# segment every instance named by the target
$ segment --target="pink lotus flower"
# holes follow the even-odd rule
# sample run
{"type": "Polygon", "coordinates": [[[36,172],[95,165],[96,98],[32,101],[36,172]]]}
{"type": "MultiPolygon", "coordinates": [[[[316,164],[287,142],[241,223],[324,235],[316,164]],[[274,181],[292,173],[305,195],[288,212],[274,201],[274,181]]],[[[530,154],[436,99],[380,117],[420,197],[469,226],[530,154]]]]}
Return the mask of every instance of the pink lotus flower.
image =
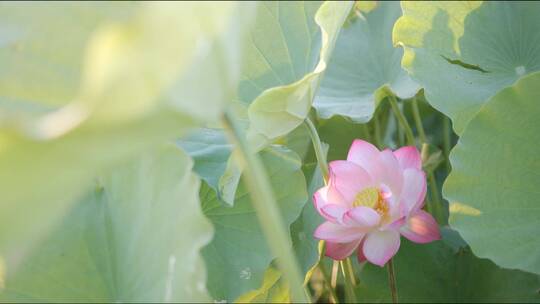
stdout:
{"type": "Polygon", "coordinates": [[[314,204],[319,213],[327,220],[315,230],[313,237],[327,241],[326,255],[336,260],[341,260],[349,256],[358,248],[358,258],[360,262],[367,260],[382,267],[397,253],[400,245],[400,234],[415,243],[427,243],[440,239],[439,227],[433,217],[422,209],[426,193],[426,179],[421,167],[421,157],[416,148],[411,146],[401,148],[393,152],[388,149],[380,151],[371,144],[362,140],[355,140],[350,149],[346,160],[333,161],[329,164],[330,176],[328,185],[318,190],[314,195],[314,204]]]}

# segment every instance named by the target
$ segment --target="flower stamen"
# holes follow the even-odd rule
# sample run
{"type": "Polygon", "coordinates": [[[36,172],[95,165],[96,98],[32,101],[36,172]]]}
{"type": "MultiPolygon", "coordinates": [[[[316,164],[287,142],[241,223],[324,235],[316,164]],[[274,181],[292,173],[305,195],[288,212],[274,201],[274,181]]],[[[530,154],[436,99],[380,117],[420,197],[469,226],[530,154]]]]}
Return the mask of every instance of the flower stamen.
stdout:
{"type": "Polygon", "coordinates": [[[373,209],[378,212],[382,216],[386,216],[388,212],[388,204],[384,198],[383,193],[376,187],[370,187],[364,189],[357,194],[353,203],[353,207],[365,206],[373,209]]]}

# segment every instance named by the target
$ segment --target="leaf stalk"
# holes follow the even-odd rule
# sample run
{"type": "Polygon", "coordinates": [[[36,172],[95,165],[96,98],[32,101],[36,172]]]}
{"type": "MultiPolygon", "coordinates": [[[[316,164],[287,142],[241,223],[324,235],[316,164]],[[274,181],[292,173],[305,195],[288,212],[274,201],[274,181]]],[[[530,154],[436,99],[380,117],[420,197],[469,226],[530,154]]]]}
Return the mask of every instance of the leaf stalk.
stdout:
{"type": "Polygon", "coordinates": [[[390,291],[391,291],[392,303],[398,303],[398,296],[396,282],[394,267],[393,263],[393,259],[390,259],[387,264],[388,276],[390,291]]]}
{"type": "Polygon", "coordinates": [[[309,303],[310,300],[303,286],[300,272],[290,241],[285,224],[282,218],[276,202],[272,188],[264,167],[260,159],[252,150],[245,139],[241,130],[236,121],[235,114],[231,111],[227,111],[221,119],[230,141],[239,149],[236,155],[236,160],[243,170],[246,177],[244,181],[250,192],[253,206],[273,255],[277,258],[277,263],[280,270],[289,284],[291,289],[291,300],[294,302],[309,303]]]}

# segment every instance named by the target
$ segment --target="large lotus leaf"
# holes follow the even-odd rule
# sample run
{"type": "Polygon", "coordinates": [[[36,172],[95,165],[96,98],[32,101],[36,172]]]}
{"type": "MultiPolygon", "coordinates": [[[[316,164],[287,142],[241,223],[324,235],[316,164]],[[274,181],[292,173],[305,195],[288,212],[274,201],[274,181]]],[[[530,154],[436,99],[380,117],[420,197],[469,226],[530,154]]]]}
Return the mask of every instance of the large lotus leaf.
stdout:
{"type": "Polygon", "coordinates": [[[104,128],[80,128],[62,137],[44,142],[13,136],[0,137],[0,180],[2,196],[0,200],[0,247],[4,255],[20,256],[31,242],[46,230],[54,220],[60,218],[67,210],[72,202],[90,186],[92,178],[99,170],[147,149],[179,134],[178,130],[185,128],[192,120],[188,117],[167,112],[162,112],[144,120],[138,120],[133,123],[104,128]]]}
{"type": "Polygon", "coordinates": [[[43,112],[54,112],[54,106],[70,103],[70,106],[32,127],[31,135],[49,138],[63,133],[88,118],[98,122],[123,120],[143,115],[157,106],[163,105],[163,101],[180,111],[200,118],[214,120],[221,109],[224,101],[229,100],[239,78],[240,41],[254,12],[253,5],[239,4],[234,2],[214,4],[174,3],[61,3],[28,5],[8,2],[0,6],[3,30],[0,34],[0,63],[5,67],[0,75],[1,82],[0,91],[2,104],[6,105],[1,112],[10,120],[25,115],[23,110],[40,105],[43,112]],[[202,81],[212,86],[211,94],[207,87],[194,86],[190,83],[202,81]],[[159,99],[167,90],[171,90],[170,97],[159,99]]]}
{"type": "Polygon", "coordinates": [[[103,302],[189,302],[210,300],[205,290],[205,267],[198,251],[211,240],[212,227],[202,213],[198,196],[200,181],[191,171],[192,162],[186,154],[171,144],[115,168],[98,179],[98,183],[76,204],[72,207],[59,225],[41,242],[36,246],[31,254],[23,258],[17,270],[9,267],[5,283],[5,288],[0,295],[2,301],[68,302],[72,301],[103,302]]]}
{"type": "Polygon", "coordinates": [[[249,105],[250,135],[257,144],[283,135],[291,131],[303,122],[309,112],[322,75],[325,69],[341,27],[351,9],[352,2],[327,2],[321,5],[317,2],[264,2],[259,7],[256,21],[251,34],[251,44],[247,44],[245,54],[245,64],[238,92],[238,99],[249,105]]]}
{"type": "Polygon", "coordinates": [[[73,108],[60,119],[50,119],[38,125],[36,118],[55,112],[59,107],[73,102],[79,97],[85,72],[85,63],[87,56],[87,47],[95,36],[95,31],[105,24],[116,22],[121,24],[134,18],[138,10],[138,5],[113,3],[106,5],[98,5],[94,3],[35,3],[31,5],[14,2],[5,2],[0,5],[0,11],[2,30],[0,34],[0,63],[4,67],[0,73],[0,127],[11,127],[35,137],[44,137],[51,136],[49,128],[55,128],[57,133],[64,132],[88,116],[87,110],[73,108]]]}
{"type": "MultiPolygon", "coordinates": [[[[200,193],[204,213],[212,222],[216,231],[213,241],[203,249],[203,254],[208,270],[208,289],[215,300],[219,301],[223,300],[232,301],[245,292],[259,288],[262,284],[265,271],[274,257],[271,253],[250,200],[249,194],[242,183],[237,190],[234,207],[225,206],[218,199],[215,192],[208,186],[204,185],[200,193]]],[[[284,221],[288,226],[297,218],[307,200],[306,185],[301,169],[301,161],[295,153],[287,149],[274,146],[263,150],[260,155],[268,173],[284,221]]]]}
{"type": "Polygon", "coordinates": [[[316,1],[302,3],[280,2],[263,2],[257,7],[256,20],[250,31],[248,40],[245,44],[244,59],[246,63],[242,70],[242,78],[238,90],[238,98],[243,104],[248,105],[255,101],[265,90],[275,87],[287,85],[299,80],[306,74],[312,71],[317,62],[321,46],[320,30],[315,20],[315,16],[322,2],[316,1]]]}
{"type": "Polygon", "coordinates": [[[516,268],[540,274],[540,236],[538,232],[540,228],[540,205],[538,187],[540,183],[540,159],[538,151],[540,136],[540,71],[520,79],[515,85],[503,90],[488,101],[471,121],[451,154],[452,171],[444,185],[444,195],[450,203],[450,223],[470,245],[474,253],[479,256],[492,259],[495,263],[508,268],[516,268]]]}
{"type": "MultiPolygon", "coordinates": [[[[223,95],[219,100],[184,100],[185,107],[166,96],[171,86],[192,68],[192,62],[199,62],[201,58],[219,51],[233,58],[234,48],[227,48],[225,36],[236,44],[243,18],[237,18],[236,3],[213,5],[201,5],[174,3],[157,3],[51,4],[54,10],[47,4],[1,3],[0,8],[1,22],[8,24],[0,35],[5,40],[4,34],[11,32],[9,42],[0,45],[0,62],[8,67],[11,74],[21,72],[23,76],[0,73],[1,80],[14,76],[21,87],[33,88],[28,93],[8,83],[0,92],[0,179],[2,197],[0,201],[0,247],[5,255],[21,255],[28,244],[66,211],[70,202],[84,192],[94,174],[99,170],[151,147],[164,140],[176,138],[202,118],[195,109],[217,109],[228,97],[223,95]],[[49,79],[59,79],[58,72],[65,83],[52,87],[49,100],[41,96],[41,83],[48,87],[49,79]],[[80,83],[73,85],[71,75],[80,72],[80,83]],[[75,47],[65,50],[59,46],[62,42],[75,47]],[[35,66],[30,66],[34,62],[41,62],[35,66]],[[31,76],[33,70],[40,70],[31,76]]],[[[214,69],[210,69],[207,81],[218,72],[214,69]]],[[[222,55],[220,61],[230,57],[222,55]]],[[[227,78],[229,74],[219,74],[227,78]]]]}
{"type": "MultiPolygon", "coordinates": [[[[540,284],[540,277],[534,274],[514,270],[502,269],[489,260],[477,258],[468,249],[461,249],[456,252],[442,241],[438,241],[430,244],[416,244],[402,238],[401,247],[394,259],[393,258],[399,299],[399,303],[453,303],[496,302],[538,302],[540,298],[538,291],[540,284]]],[[[359,273],[360,283],[357,287],[357,297],[360,301],[369,303],[380,302],[392,302],[388,285],[387,269],[369,264],[365,264],[359,273]]]]}
{"type": "Polygon", "coordinates": [[[402,2],[403,16],[396,22],[393,35],[394,43],[403,46],[405,51],[402,62],[403,66],[420,85],[424,87],[427,100],[438,110],[450,117],[458,134],[462,133],[466,125],[486,101],[501,89],[511,84],[524,75],[540,69],[540,50],[537,46],[540,38],[540,3],[532,2],[501,2],[497,1],[477,2],[413,2],[402,2]]]}
{"type": "Polygon", "coordinates": [[[383,87],[388,87],[394,94],[401,98],[410,98],[416,93],[419,87],[402,68],[400,63],[403,53],[402,48],[394,48],[392,44],[392,29],[395,22],[401,15],[401,8],[398,2],[388,1],[380,1],[376,7],[368,12],[357,11],[358,16],[353,16],[340,33],[334,50],[313,105],[317,110],[319,116],[327,119],[334,115],[341,115],[349,118],[356,122],[366,122],[370,120],[377,104],[388,92],[383,87]]]}
{"type": "Polygon", "coordinates": [[[2,68],[0,72],[0,91],[2,100],[20,103],[34,102],[49,106],[56,106],[63,105],[73,100],[79,92],[86,47],[95,29],[104,22],[109,22],[113,20],[119,22],[129,19],[134,13],[136,5],[116,2],[105,5],[88,2],[80,3],[38,3],[26,4],[5,2],[0,4],[0,28],[0,64],[2,68]]]}

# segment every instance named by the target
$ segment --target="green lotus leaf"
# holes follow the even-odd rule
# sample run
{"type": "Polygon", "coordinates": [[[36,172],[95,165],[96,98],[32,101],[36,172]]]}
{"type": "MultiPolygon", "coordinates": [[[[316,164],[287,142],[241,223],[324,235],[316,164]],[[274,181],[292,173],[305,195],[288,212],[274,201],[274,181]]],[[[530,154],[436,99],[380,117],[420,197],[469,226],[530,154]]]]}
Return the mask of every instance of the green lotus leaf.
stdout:
{"type": "Polygon", "coordinates": [[[93,177],[98,171],[137,154],[165,141],[177,138],[201,121],[213,119],[233,93],[239,72],[237,43],[247,25],[252,6],[235,3],[214,4],[154,3],[60,3],[27,5],[23,3],[7,2],[1,4],[0,63],[4,68],[0,74],[0,183],[3,189],[0,204],[0,248],[5,255],[19,255],[69,209],[69,205],[87,190],[93,177]],[[177,85],[204,76],[205,83],[215,86],[212,99],[198,100],[204,96],[196,90],[209,91],[204,87],[191,86],[188,92],[177,85]],[[206,75],[192,73],[193,65],[205,62],[197,67],[206,75]],[[171,94],[184,97],[181,101],[171,98],[171,94]],[[225,69],[232,74],[218,72],[225,69]]]}
{"type": "Polygon", "coordinates": [[[391,35],[394,23],[401,15],[401,9],[398,2],[388,2],[382,1],[377,3],[376,7],[365,13],[357,11],[340,33],[319,90],[313,104],[320,117],[327,119],[335,115],[341,115],[347,117],[356,122],[364,123],[370,120],[378,102],[388,94],[388,89],[395,95],[401,98],[409,98],[415,95],[419,87],[402,68],[400,63],[403,53],[402,48],[394,48],[391,35]]]}
{"type": "Polygon", "coordinates": [[[205,267],[198,250],[210,241],[213,229],[202,213],[198,195],[200,180],[191,172],[192,162],[186,154],[172,145],[167,145],[152,152],[125,163],[102,175],[94,188],[88,191],[84,197],[69,210],[63,219],[46,238],[37,244],[32,252],[15,263],[8,263],[4,289],[0,295],[3,302],[162,302],[202,302],[210,300],[205,289],[205,267]]]}
{"type": "MultiPolygon", "coordinates": [[[[393,260],[396,276],[399,303],[464,303],[487,302],[538,302],[540,298],[538,291],[540,284],[540,277],[534,274],[520,271],[501,268],[490,261],[476,257],[467,249],[460,249],[456,252],[453,248],[441,241],[428,244],[416,244],[402,238],[401,247],[393,260]]],[[[387,269],[369,264],[364,264],[359,273],[360,282],[356,289],[358,299],[362,302],[370,303],[381,302],[392,302],[388,284],[387,269]]]]}
{"type": "MultiPolygon", "coordinates": [[[[208,270],[208,289],[216,301],[233,301],[241,295],[251,290],[258,289],[262,284],[265,271],[274,257],[271,253],[250,200],[249,194],[244,185],[240,184],[233,207],[226,206],[218,200],[215,192],[208,185],[203,185],[200,195],[204,214],[210,219],[215,228],[215,235],[213,241],[202,251],[208,270]]],[[[307,200],[306,183],[301,170],[301,163],[299,158],[293,151],[277,146],[273,146],[262,151],[260,155],[269,175],[284,222],[289,225],[298,217],[307,200]]]]}
{"type": "Polygon", "coordinates": [[[231,3],[216,4],[143,3],[71,4],[37,5],[30,7],[16,3],[7,3],[0,5],[0,14],[6,29],[0,32],[0,41],[5,40],[0,46],[0,63],[7,68],[2,71],[1,102],[2,126],[16,127],[31,137],[47,139],[62,135],[87,120],[94,124],[121,121],[138,118],[164,106],[199,119],[214,120],[223,108],[222,104],[229,99],[238,81],[240,50],[237,42],[241,40],[254,12],[254,6],[231,3]],[[202,79],[214,89],[194,87],[191,83],[202,79]],[[21,122],[16,118],[34,118],[39,111],[45,118],[21,122]],[[67,34],[62,32],[66,28],[71,28],[67,34]],[[29,109],[33,110],[31,114],[24,113],[29,109]],[[74,45],[66,49],[65,44],[74,45]]]}
{"type": "Polygon", "coordinates": [[[0,38],[0,65],[3,67],[0,72],[0,86],[1,98],[4,103],[10,102],[19,104],[23,107],[35,103],[46,109],[67,104],[75,99],[79,92],[85,62],[86,48],[96,29],[104,23],[108,23],[112,21],[121,22],[129,20],[135,14],[137,6],[133,4],[119,3],[110,3],[106,5],[98,5],[94,3],[35,3],[31,5],[22,5],[18,3],[5,3],[0,6],[1,25],[0,38]]]}
{"type": "Polygon", "coordinates": [[[514,85],[501,91],[487,102],[468,125],[450,156],[452,171],[444,185],[443,194],[450,203],[450,223],[463,237],[477,256],[490,259],[503,267],[523,270],[540,274],[540,248],[536,245],[540,242],[539,227],[540,207],[538,197],[538,185],[540,181],[540,161],[537,150],[540,139],[540,90],[540,71],[524,77],[514,85]]]}
{"type": "Polygon", "coordinates": [[[301,124],[308,115],[321,78],[331,54],[339,32],[352,6],[352,2],[327,2],[321,5],[320,2],[263,2],[258,8],[256,21],[251,32],[251,43],[247,43],[244,59],[245,63],[238,92],[238,99],[245,104],[249,104],[250,138],[259,147],[271,140],[288,133],[301,124]]]}
{"type": "Polygon", "coordinates": [[[401,64],[424,89],[427,100],[438,110],[450,117],[457,133],[462,134],[466,125],[480,109],[485,102],[503,88],[512,84],[522,76],[540,69],[540,50],[537,42],[540,38],[540,4],[533,2],[512,3],[508,2],[446,2],[402,2],[403,15],[395,24],[393,38],[395,44],[403,46],[405,52],[401,64]]]}

